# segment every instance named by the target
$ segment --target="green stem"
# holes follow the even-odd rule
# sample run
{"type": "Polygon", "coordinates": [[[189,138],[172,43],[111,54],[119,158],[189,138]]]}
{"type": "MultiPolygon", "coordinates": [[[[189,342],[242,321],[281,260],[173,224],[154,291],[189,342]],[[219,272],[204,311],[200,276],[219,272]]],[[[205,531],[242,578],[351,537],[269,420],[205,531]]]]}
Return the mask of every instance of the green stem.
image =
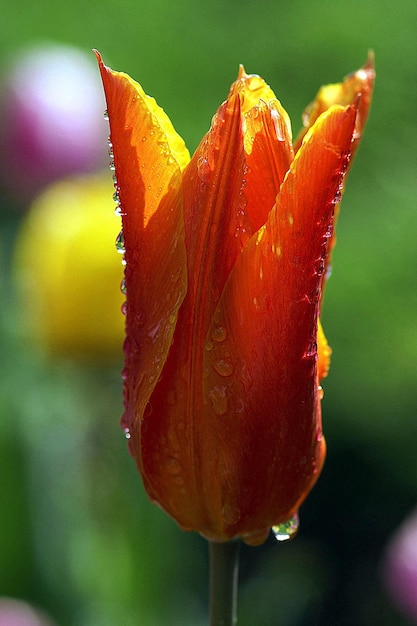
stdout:
{"type": "Polygon", "coordinates": [[[210,603],[209,626],[235,626],[237,623],[237,604],[238,582],[239,554],[240,540],[236,539],[229,542],[209,542],[210,566],[210,603]]]}

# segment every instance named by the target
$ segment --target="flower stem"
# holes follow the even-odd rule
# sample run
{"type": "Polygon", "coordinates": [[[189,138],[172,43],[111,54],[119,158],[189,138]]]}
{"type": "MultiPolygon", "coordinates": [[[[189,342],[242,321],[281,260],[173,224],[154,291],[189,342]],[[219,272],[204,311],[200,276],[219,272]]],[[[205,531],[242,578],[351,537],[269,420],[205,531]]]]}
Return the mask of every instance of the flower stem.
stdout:
{"type": "Polygon", "coordinates": [[[239,556],[240,540],[236,539],[228,542],[209,542],[210,566],[210,603],[209,626],[235,626],[237,623],[237,604],[238,582],[239,556]]]}

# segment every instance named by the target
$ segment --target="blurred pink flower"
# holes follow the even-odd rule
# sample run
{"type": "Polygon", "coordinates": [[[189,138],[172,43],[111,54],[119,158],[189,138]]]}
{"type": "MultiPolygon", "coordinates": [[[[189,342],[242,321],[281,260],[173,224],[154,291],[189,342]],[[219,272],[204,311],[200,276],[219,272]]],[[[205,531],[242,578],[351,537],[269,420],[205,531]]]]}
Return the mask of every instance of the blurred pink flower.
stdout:
{"type": "Polygon", "coordinates": [[[417,508],[405,521],[399,528],[393,536],[388,545],[383,563],[383,577],[386,589],[399,608],[411,619],[413,623],[417,624],[417,508]]]}
{"type": "Polygon", "coordinates": [[[0,598],[0,626],[54,626],[54,624],[43,614],[33,609],[26,603],[22,601],[9,598],[0,598]]]}
{"type": "Polygon", "coordinates": [[[64,176],[95,170],[107,164],[106,141],[107,131],[103,116],[105,105],[101,86],[91,57],[78,49],[67,45],[45,43],[27,49],[11,61],[2,78],[0,112],[2,121],[0,133],[0,154],[2,165],[0,172],[0,184],[12,197],[22,201],[32,197],[47,184],[64,176]]]}

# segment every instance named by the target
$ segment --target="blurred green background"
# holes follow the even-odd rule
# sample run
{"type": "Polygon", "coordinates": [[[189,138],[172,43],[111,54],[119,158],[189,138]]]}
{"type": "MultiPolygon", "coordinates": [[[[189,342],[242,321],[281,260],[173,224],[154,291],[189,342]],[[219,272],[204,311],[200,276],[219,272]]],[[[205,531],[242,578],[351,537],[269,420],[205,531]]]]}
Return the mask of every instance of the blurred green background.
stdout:
{"type": "MultiPolygon", "coordinates": [[[[417,227],[416,122],[417,96],[417,5],[414,0],[328,1],[194,0],[105,1],[5,0],[0,27],[0,63],[5,66],[14,54],[30,43],[50,40],[77,45],[83,50],[100,49],[106,63],[135,77],[166,111],[193,151],[237,73],[238,64],[265,77],[291,115],[295,135],[301,124],[301,113],[322,83],[335,82],[364,63],[369,47],[375,50],[377,81],[371,117],[344,195],[331,279],[326,292],[324,326],[333,351],[331,373],[325,384],[323,408],[328,457],[322,478],[301,510],[301,530],[296,540],[283,546],[269,542],[258,549],[244,548],[242,558],[239,613],[240,626],[362,626],[411,624],[392,605],[379,579],[385,543],[417,501],[417,437],[416,402],[417,342],[417,227]]],[[[182,533],[161,511],[147,501],[118,424],[121,411],[121,354],[105,365],[49,357],[25,340],[11,266],[15,234],[23,217],[3,201],[1,217],[0,488],[0,595],[19,597],[45,609],[59,626],[197,625],[206,623],[207,556],[205,542],[198,536],[182,533]]]]}

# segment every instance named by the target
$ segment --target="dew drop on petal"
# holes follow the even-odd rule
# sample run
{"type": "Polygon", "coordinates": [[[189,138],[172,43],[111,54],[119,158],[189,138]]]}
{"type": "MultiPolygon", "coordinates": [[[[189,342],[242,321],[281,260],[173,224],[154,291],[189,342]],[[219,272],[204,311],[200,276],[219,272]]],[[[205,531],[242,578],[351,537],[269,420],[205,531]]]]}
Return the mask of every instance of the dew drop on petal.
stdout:
{"type": "Polygon", "coordinates": [[[224,359],[216,359],[213,364],[213,367],[216,372],[221,376],[226,377],[230,376],[233,372],[233,366],[231,362],[224,359]]]}
{"type": "Polygon", "coordinates": [[[124,430],[124,434],[126,439],[130,439],[131,437],[130,429],[127,427],[122,430],[124,430]]]}
{"type": "Polygon", "coordinates": [[[166,459],[166,467],[167,473],[171,475],[172,476],[178,475],[182,473],[182,466],[179,460],[176,458],[172,456],[168,456],[166,459]]]}
{"type": "Polygon", "coordinates": [[[214,412],[218,415],[223,415],[227,413],[228,409],[228,399],[226,393],[226,387],[222,386],[215,386],[208,394],[211,401],[214,412]]]}
{"type": "Polygon", "coordinates": [[[211,331],[211,336],[212,340],[219,343],[225,341],[225,340],[227,336],[227,330],[222,326],[218,326],[211,331]]]}
{"type": "Polygon", "coordinates": [[[210,177],[211,173],[211,169],[209,163],[207,159],[201,156],[197,161],[197,170],[198,176],[202,182],[207,182],[210,177]]]}
{"type": "Polygon", "coordinates": [[[287,521],[272,527],[272,531],[276,540],[280,542],[286,541],[292,539],[296,534],[298,530],[299,526],[299,518],[297,512],[287,521]]]}
{"type": "Polygon", "coordinates": [[[119,254],[124,254],[125,252],[124,237],[123,230],[121,230],[118,235],[115,242],[116,249],[119,254]]]}
{"type": "Polygon", "coordinates": [[[225,502],[222,508],[222,518],[226,524],[235,524],[240,520],[241,514],[239,508],[229,502],[225,502]]]}

